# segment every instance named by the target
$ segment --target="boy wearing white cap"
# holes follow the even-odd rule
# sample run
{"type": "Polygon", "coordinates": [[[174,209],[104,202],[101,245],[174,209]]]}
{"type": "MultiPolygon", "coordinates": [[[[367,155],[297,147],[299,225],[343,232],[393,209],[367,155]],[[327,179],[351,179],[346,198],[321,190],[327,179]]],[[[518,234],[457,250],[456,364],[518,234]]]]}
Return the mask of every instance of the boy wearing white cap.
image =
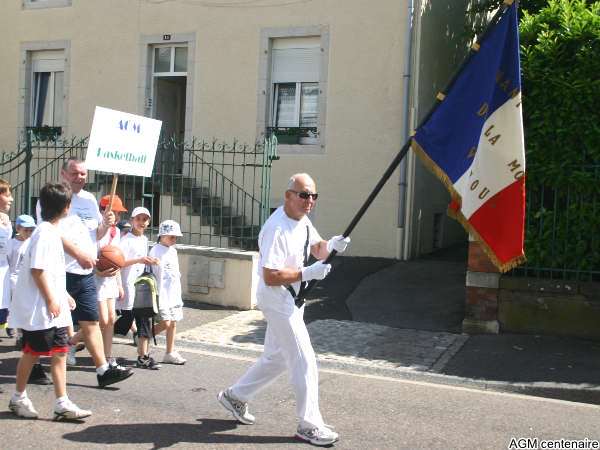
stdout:
{"type": "Polygon", "coordinates": [[[159,295],[159,323],[154,326],[154,333],[158,334],[166,330],[166,352],[163,359],[163,363],[183,365],[187,360],[174,350],[176,327],[176,322],[183,319],[183,302],[177,251],[175,245],[178,237],[182,236],[179,224],[172,220],[166,220],[159,225],[159,242],[150,250],[150,256],[158,259],[159,263],[152,270],[157,279],[159,295]]]}
{"type": "Polygon", "coordinates": [[[160,367],[148,354],[148,342],[152,332],[149,320],[134,318],[132,311],[134,303],[135,289],[134,282],[143,273],[146,265],[156,265],[158,261],[148,255],[148,240],[144,233],[150,222],[150,211],[144,207],[135,207],[132,212],[130,221],[132,226],[131,232],[121,238],[120,246],[125,259],[125,263],[121,270],[121,276],[124,293],[124,298],[119,298],[116,304],[116,309],[121,311],[121,316],[115,325],[115,332],[119,334],[126,334],[130,328],[134,319],[137,325],[138,347],[138,358],[135,367],[149,369],[156,369],[160,367]]]}
{"type": "MultiPolygon", "coordinates": [[[[21,262],[27,248],[28,241],[36,227],[33,217],[24,214],[18,216],[15,222],[17,235],[9,240],[7,248],[7,256],[9,268],[10,294],[11,300],[14,295],[14,291],[16,284],[19,267],[19,262],[21,262]]],[[[7,328],[7,333],[10,337],[14,333],[11,328],[7,328]]]]}

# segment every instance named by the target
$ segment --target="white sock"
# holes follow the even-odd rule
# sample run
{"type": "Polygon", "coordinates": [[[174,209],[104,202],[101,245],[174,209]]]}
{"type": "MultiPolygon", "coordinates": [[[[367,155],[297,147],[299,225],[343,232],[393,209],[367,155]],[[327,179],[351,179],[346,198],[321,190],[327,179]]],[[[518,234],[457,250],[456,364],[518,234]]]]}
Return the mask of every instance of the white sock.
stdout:
{"type": "Polygon", "coordinates": [[[61,405],[65,403],[69,402],[69,399],[67,395],[63,395],[65,396],[58,397],[56,400],[56,404],[58,405],[61,405]]]}
{"type": "Polygon", "coordinates": [[[98,375],[102,375],[108,370],[109,366],[110,365],[106,362],[101,366],[96,368],[96,371],[98,375]]]}
{"type": "Polygon", "coordinates": [[[25,398],[27,398],[27,394],[26,391],[21,392],[15,391],[13,394],[12,399],[13,401],[17,401],[22,400],[25,398]]]}

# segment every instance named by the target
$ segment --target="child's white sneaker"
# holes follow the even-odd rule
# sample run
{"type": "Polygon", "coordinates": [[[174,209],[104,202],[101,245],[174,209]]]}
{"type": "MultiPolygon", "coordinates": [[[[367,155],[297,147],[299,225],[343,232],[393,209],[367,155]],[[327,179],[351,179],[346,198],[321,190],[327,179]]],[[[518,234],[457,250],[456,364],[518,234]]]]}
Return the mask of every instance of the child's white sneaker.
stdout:
{"type": "Polygon", "coordinates": [[[162,362],[165,363],[170,364],[181,365],[185,364],[187,360],[181,356],[178,352],[174,351],[170,353],[165,353],[164,357],[162,362]]]}
{"type": "Polygon", "coordinates": [[[27,396],[19,400],[11,399],[9,403],[9,409],[16,415],[20,417],[34,419],[38,419],[39,413],[35,409],[31,401],[27,396]]]}
{"type": "Polygon", "coordinates": [[[70,400],[68,400],[59,404],[55,404],[54,411],[54,421],[67,420],[73,420],[82,419],[91,416],[92,412],[88,410],[84,410],[80,408],[70,400]]]}

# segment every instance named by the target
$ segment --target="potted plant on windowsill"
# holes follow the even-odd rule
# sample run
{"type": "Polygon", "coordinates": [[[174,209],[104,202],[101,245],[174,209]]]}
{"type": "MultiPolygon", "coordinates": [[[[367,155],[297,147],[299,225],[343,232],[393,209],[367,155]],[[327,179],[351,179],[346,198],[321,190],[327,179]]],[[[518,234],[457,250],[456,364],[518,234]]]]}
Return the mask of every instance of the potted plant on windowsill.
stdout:
{"type": "Polygon", "coordinates": [[[278,144],[295,145],[299,144],[299,139],[300,137],[299,132],[299,128],[295,127],[277,127],[272,129],[273,132],[277,138],[278,144]]]}
{"type": "Polygon", "coordinates": [[[298,129],[300,130],[299,137],[299,144],[304,145],[311,145],[318,144],[318,132],[316,127],[306,127],[298,129]]]}
{"type": "Polygon", "coordinates": [[[62,128],[44,125],[40,127],[27,127],[27,129],[31,134],[31,139],[39,141],[55,141],[62,133],[62,128]]]}

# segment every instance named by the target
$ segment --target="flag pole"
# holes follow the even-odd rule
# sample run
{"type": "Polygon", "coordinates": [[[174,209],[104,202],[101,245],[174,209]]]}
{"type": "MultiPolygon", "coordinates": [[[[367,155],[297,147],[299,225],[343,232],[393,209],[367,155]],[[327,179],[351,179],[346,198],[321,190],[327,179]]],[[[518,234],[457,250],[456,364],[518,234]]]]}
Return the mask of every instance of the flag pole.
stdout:
{"type": "MultiPolygon", "coordinates": [[[[472,56],[479,50],[480,44],[485,38],[491,29],[500,19],[505,12],[514,2],[514,0],[504,0],[503,4],[494,15],[482,33],[477,38],[475,42],[471,47],[468,54],[460,65],[455,71],[453,75],[443,91],[437,94],[435,103],[421,120],[416,128],[417,129],[430,118],[445,97],[446,93],[450,90],[458,77],[464,68],[470,61],[472,56]]],[[[394,159],[390,164],[377,184],[369,195],[342,235],[345,237],[349,236],[367,210],[407,153],[410,147],[412,136],[405,143],[394,159]]],[[[303,300],[318,281],[313,279],[308,284],[303,292],[303,300]]],[[[336,256],[337,252],[333,249],[324,262],[329,263],[336,256]]]]}

